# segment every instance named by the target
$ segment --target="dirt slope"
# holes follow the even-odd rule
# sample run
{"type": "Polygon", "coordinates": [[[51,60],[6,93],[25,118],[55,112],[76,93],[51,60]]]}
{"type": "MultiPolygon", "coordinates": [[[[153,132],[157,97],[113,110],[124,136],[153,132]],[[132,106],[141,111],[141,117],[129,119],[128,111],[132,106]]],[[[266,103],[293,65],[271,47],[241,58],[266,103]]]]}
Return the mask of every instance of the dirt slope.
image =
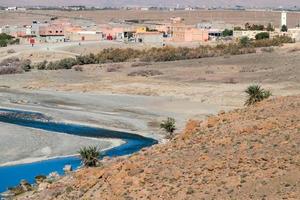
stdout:
{"type": "Polygon", "coordinates": [[[105,199],[109,200],[136,199],[161,199],[165,200],[172,199],[191,199],[195,200],[206,199],[299,199],[300,195],[300,96],[292,96],[288,97],[280,97],[263,102],[248,108],[235,110],[227,113],[221,113],[217,116],[211,117],[206,121],[189,121],[185,131],[167,144],[162,144],[146,149],[127,158],[121,158],[105,162],[104,168],[97,168],[85,169],[66,177],[51,185],[43,184],[40,191],[20,197],[20,199],[105,199]]]}

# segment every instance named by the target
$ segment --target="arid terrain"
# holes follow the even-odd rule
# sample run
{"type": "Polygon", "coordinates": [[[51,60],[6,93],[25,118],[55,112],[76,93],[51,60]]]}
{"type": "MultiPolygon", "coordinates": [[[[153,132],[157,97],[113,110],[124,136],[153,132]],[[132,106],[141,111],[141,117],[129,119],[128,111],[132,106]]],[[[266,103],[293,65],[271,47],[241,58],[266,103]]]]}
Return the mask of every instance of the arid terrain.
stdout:
{"type": "MultiPolygon", "coordinates": [[[[58,17],[62,19],[66,18],[79,24],[95,24],[134,19],[146,20],[158,22],[168,21],[172,17],[180,17],[184,18],[187,24],[196,24],[202,21],[220,21],[235,25],[243,25],[247,22],[264,24],[273,23],[277,28],[280,24],[280,12],[262,11],[237,11],[215,10],[185,11],[149,11],[127,10],[122,10],[84,11],[47,11],[44,10],[40,11],[12,12],[0,11],[0,26],[7,25],[17,25],[30,24],[34,20],[46,21],[53,17],[58,17]]],[[[296,13],[289,13],[288,18],[288,25],[291,27],[298,25],[300,17],[300,13],[294,12],[296,13]]]]}
{"type": "Polygon", "coordinates": [[[300,96],[274,98],[251,107],[227,112],[221,112],[216,116],[211,117],[204,121],[189,121],[184,131],[169,143],[158,145],[134,154],[128,158],[122,158],[106,161],[103,167],[84,169],[67,176],[52,184],[46,183],[40,184],[40,191],[23,195],[18,199],[105,199],[109,200],[130,199],[262,199],[297,199],[300,195],[300,156],[300,117],[300,96]]]}
{"type": "MultiPolygon", "coordinates": [[[[56,120],[102,127],[112,129],[133,132],[153,137],[161,141],[164,134],[159,128],[159,122],[168,117],[175,117],[177,129],[182,130],[187,120],[192,119],[203,119],[222,110],[226,111],[242,107],[246,97],[244,91],[250,84],[258,83],[272,92],[274,96],[300,95],[300,70],[299,66],[300,58],[299,44],[297,43],[278,48],[271,52],[259,51],[255,54],[209,58],[168,62],[158,62],[152,63],[138,62],[97,64],[81,66],[80,70],[65,70],[43,71],[35,70],[26,73],[0,76],[0,106],[6,108],[14,108],[38,111],[52,117],[56,120]]],[[[52,151],[44,151],[46,135],[34,133],[30,129],[26,129],[26,134],[33,134],[31,138],[39,138],[36,149],[33,154],[30,148],[26,150],[20,145],[11,146],[11,151],[4,153],[0,157],[0,163],[15,161],[22,162],[21,158],[42,159],[46,157],[61,155],[69,155],[75,149],[76,137],[67,144],[71,147],[58,148],[47,139],[47,145],[52,151]]],[[[11,134],[11,139],[2,134],[6,140],[22,141],[16,139],[18,134],[11,134]]],[[[10,130],[2,126],[0,127],[3,131],[10,130]]],[[[33,50],[33,55],[37,53],[44,53],[33,50]]],[[[19,50],[26,55],[26,50],[19,50]]],[[[34,143],[28,139],[28,144],[34,143]]],[[[71,47],[58,47],[59,48],[75,48],[71,47]]],[[[82,48],[86,48],[83,44],[82,48]]]]}

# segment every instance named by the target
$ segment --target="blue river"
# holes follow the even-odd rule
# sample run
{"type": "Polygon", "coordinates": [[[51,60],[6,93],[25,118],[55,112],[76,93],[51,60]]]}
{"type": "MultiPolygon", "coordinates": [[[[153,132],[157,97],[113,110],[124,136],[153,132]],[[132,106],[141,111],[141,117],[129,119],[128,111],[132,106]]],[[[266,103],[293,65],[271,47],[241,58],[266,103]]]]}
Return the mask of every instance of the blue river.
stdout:
{"type": "MultiPolygon", "coordinates": [[[[133,153],[145,147],[151,146],[157,143],[155,139],[145,137],[135,134],[110,130],[82,125],[60,123],[54,122],[49,118],[40,113],[16,110],[0,109],[0,122],[8,123],[16,125],[50,131],[54,134],[57,133],[63,133],[81,136],[97,138],[106,138],[121,139],[126,142],[121,145],[102,152],[102,156],[107,156],[112,157],[132,154],[133,153]]],[[[68,157],[52,159],[43,161],[26,164],[22,164],[10,166],[0,167],[0,193],[5,191],[9,188],[19,184],[20,180],[25,179],[31,183],[34,183],[35,176],[40,175],[47,175],[52,172],[56,171],[60,174],[63,174],[63,167],[66,165],[72,165],[73,169],[77,168],[82,164],[78,157],[74,156],[72,157],[68,157]]]]}

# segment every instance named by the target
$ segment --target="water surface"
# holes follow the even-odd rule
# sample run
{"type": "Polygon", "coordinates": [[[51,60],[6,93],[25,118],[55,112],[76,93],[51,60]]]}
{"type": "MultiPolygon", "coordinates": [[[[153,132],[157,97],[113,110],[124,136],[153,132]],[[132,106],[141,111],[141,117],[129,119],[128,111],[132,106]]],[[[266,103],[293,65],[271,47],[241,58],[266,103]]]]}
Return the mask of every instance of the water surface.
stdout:
{"type": "MultiPolygon", "coordinates": [[[[129,133],[104,129],[82,125],[74,124],[68,124],[56,122],[53,122],[52,119],[40,113],[16,110],[0,109],[0,122],[2,122],[26,127],[39,129],[49,131],[54,134],[59,133],[63,133],[86,137],[101,138],[106,138],[121,139],[125,141],[125,143],[121,145],[105,151],[102,155],[111,157],[131,154],[145,147],[148,147],[158,142],[151,138],[144,137],[140,135],[129,133]]],[[[47,175],[54,171],[58,172],[59,174],[63,174],[63,167],[68,164],[72,165],[73,169],[75,169],[80,166],[80,159],[74,156],[72,157],[59,158],[26,164],[22,164],[10,166],[0,167],[0,192],[7,190],[7,188],[17,185],[21,179],[25,179],[31,183],[34,183],[34,177],[38,175],[47,175]]]]}

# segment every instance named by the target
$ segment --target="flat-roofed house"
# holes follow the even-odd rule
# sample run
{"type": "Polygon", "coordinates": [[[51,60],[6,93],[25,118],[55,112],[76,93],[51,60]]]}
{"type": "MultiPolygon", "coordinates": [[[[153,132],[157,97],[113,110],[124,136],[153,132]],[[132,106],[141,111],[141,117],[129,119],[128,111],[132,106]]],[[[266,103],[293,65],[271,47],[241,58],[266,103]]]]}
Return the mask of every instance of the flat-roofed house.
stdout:
{"type": "Polygon", "coordinates": [[[64,26],[61,24],[46,24],[48,25],[39,27],[39,34],[41,42],[51,43],[64,42],[65,40],[64,26]]]}

